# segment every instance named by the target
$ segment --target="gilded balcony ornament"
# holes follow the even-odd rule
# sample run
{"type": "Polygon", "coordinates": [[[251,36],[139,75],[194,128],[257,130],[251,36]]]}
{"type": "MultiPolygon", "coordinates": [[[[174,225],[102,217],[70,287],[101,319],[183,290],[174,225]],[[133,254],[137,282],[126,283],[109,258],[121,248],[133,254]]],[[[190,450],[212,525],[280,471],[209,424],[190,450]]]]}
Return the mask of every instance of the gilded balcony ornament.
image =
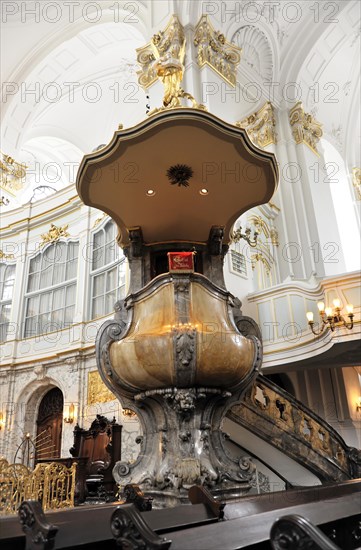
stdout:
{"type": "Polygon", "coordinates": [[[164,31],[160,31],[154,35],[149,43],[142,47],[137,49],[137,60],[142,69],[138,73],[138,82],[145,89],[149,88],[158,78],[162,82],[164,89],[163,106],[152,110],[148,115],[150,116],[162,110],[182,107],[181,98],[191,101],[193,108],[205,110],[204,106],[197,103],[192,95],[184,91],[181,87],[184,71],[185,48],[186,42],[184,29],[176,15],[173,15],[167,25],[164,31]]]}
{"type": "Polygon", "coordinates": [[[20,191],[24,188],[25,181],[26,175],[26,170],[28,166],[22,163],[17,162],[10,156],[0,152],[0,187],[10,194],[14,196],[20,191]]]}
{"type": "Polygon", "coordinates": [[[265,147],[271,144],[276,144],[277,142],[276,123],[274,113],[274,108],[270,102],[266,102],[261,109],[240,121],[236,122],[236,126],[243,128],[246,130],[250,138],[254,144],[260,147],[265,147]]]}
{"type": "Polygon", "coordinates": [[[58,227],[53,224],[51,224],[49,231],[46,233],[41,235],[41,239],[40,246],[44,246],[46,244],[58,241],[61,237],[69,237],[70,235],[67,230],[69,226],[67,224],[63,226],[58,227]]]}
{"type": "Polygon", "coordinates": [[[355,190],[356,200],[360,201],[361,199],[361,168],[353,168],[353,185],[355,190]]]}
{"type": "Polygon", "coordinates": [[[222,33],[214,29],[207,15],[202,15],[196,27],[195,31],[194,44],[197,48],[197,63],[201,69],[205,64],[209,66],[228,83],[235,88],[236,80],[237,69],[241,59],[241,49],[228,41],[222,33]]]}
{"type": "Polygon", "coordinates": [[[317,149],[317,145],[323,134],[322,128],[322,124],[315,120],[311,114],[305,112],[303,107],[302,102],[298,102],[289,112],[289,118],[292,129],[293,136],[297,144],[304,143],[319,157],[319,153],[317,149]]]}

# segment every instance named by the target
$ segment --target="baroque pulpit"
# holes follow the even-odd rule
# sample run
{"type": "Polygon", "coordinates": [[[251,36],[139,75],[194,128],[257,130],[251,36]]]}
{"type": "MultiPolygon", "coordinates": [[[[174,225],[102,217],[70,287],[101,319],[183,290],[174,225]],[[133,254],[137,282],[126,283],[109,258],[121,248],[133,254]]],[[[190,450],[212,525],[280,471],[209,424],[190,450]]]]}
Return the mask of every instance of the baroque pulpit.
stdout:
{"type": "Polygon", "coordinates": [[[222,419],[230,407],[241,400],[244,393],[257,374],[262,361],[262,345],[259,329],[254,320],[241,314],[241,302],[224,287],[223,262],[230,242],[233,225],[242,213],[271,199],[278,179],[276,159],[273,154],[259,149],[250,141],[245,130],[225,122],[210,113],[180,88],[176,72],[183,59],[177,64],[172,56],[181,50],[172,50],[155,60],[154,68],[165,87],[164,105],[134,127],[118,130],[108,145],[84,157],[78,172],[77,190],[84,203],[108,213],[119,228],[118,242],[130,262],[130,287],[127,297],[115,305],[114,319],[104,322],[98,333],[96,344],[98,368],[104,382],[119,399],[123,407],[136,411],[142,426],[142,434],[139,457],[134,463],[117,462],[112,473],[120,486],[136,482],[146,495],[153,497],[155,506],[170,506],[186,502],[189,486],[203,484],[215,495],[225,499],[236,498],[248,491],[253,473],[251,463],[246,460],[235,461],[227,452],[221,427],[222,419]],[[190,99],[193,107],[181,104],[190,99]]]}

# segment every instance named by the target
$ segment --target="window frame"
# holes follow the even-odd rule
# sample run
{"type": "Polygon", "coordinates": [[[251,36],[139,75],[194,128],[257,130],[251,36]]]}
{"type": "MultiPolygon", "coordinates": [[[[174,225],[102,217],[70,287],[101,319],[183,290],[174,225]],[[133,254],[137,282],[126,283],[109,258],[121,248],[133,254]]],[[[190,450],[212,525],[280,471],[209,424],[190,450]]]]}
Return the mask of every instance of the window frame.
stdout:
{"type": "Polygon", "coordinates": [[[0,328],[0,343],[4,343],[7,342],[8,332],[8,328],[10,324],[11,320],[13,302],[14,292],[16,277],[16,262],[6,261],[0,261],[0,266],[5,266],[4,275],[4,280],[0,281],[0,327],[7,325],[6,326],[6,331],[4,334],[4,339],[2,339],[2,328],[0,328]],[[8,299],[4,299],[2,298],[5,281],[6,270],[9,268],[13,269],[13,283],[11,293],[11,297],[8,299]],[[9,319],[8,323],[1,323],[1,317],[2,311],[4,306],[10,306],[9,319]]]}
{"type": "MultiPolygon", "coordinates": [[[[114,311],[114,306],[109,312],[105,312],[105,309],[107,296],[114,292],[116,295],[114,303],[125,296],[126,282],[125,270],[126,258],[120,247],[117,244],[116,240],[117,228],[115,222],[110,218],[106,218],[92,231],[90,244],[91,254],[91,259],[88,279],[89,283],[88,315],[87,317],[90,322],[111,315],[114,311]],[[103,231],[106,237],[106,228],[109,224],[114,230],[114,240],[111,241],[115,248],[115,260],[94,268],[94,260],[93,256],[95,248],[95,237],[99,232],[103,231]],[[111,272],[116,267],[116,278],[118,285],[110,290],[107,290],[107,274],[111,272]],[[95,285],[95,278],[104,274],[105,278],[105,282],[102,293],[95,295],[94,291],[95,285]],[[98,315],[94,315],[94,305],[95,299],[103,297],[102,309],[102,313],[98,315]],[[121,279],[121,269],[124,265],[124,284],[120,285],[121,279]],[[125,289],[122,294],[121,289],[125,289]]],[[[108,244],[105,237],[103,246],[96,248],[104,250],[108,244]]]]}
{"type": "Polygon", "coordinates": [[[77,292],[80,252],[80,239],[66,239],[60,238],[59,240],[49,243],[43,248],[27,258],[25,285],[23,304],[21,335],[23,339],[35,338],[42,335],[69,329],[74,323],[68,323],[65,319],[66,310],[71,307],[76,311],[77,299],[77,292]],[[52,246],[56,246],[59,244],[65,244],[67,252],[66,256],[66,260],[62,262],[65,267],[65,276],[66,274],[66,267],[70,260],[68,259],[69,247],[72,243],[78,245],[78,252],[76,262],[76,268],[74,277],[67,279],[63,279],[53,285],[54,273],[54,266],[52,269],[52,279],[51,284],[43,288],[40,288],[44,254],[52,246]],[[27,334],[27,324],[29,319],[35,319],[35,329],[40,323],[41,317],[47,315],[53,315],[54,311],[62,311],[62,317],[61,322],[53,320],[49,320],[45,323],[51,328],[46,330],[34,330],[31,334],[27,334]],[[54,295],[58,289],[64,289],[64,294],[63,299],[64,307],[54,310],[54,295]],[[29,300],[33,298],[38,298],[37,311],[35,315],[27,315],[29,300]],[[40,306],[41,296],[50,295],[49,306],[47,312],[40,312],[40,306]],[[36,289],[29,291],[30,274],[38,273],[39,280],[36,289]],[[41,259],[40,270],[30,272],[31,262],[39,255],[41,259]],[[70,306],[66,302],[66,295],[69,287],[74,287],[74,301],[70,306]]]}

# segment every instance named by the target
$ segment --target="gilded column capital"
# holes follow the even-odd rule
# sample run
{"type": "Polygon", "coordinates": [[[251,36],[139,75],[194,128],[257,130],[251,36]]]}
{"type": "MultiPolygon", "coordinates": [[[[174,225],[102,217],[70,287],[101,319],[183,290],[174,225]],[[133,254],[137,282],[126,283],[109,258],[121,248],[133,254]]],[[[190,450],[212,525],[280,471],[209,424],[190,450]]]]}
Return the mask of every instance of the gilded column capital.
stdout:
{"type": "Polygon", "coordinates": [[[234,87],[236,84],[237,69],[241,59],[241,48],[229,42],[221,32],[215,30],[210,21],[207,15],[202,15],[195,29],[194,44],[197,49],[197,61],[200,68],[207,64],[228,83],[234,87]]]}
{"type": "Polygon", "coordinates": [[[294,139],[297,144],[304,143],[319,157],[319,153],[317,149],[317,145],[323,134],[322,128],[322,124],[315,120],[315,118],[310,114],[305,112],[303,107],[302,102],[298,102],[289,112],[289,119],[294,139]]]}
{"type": "Polygon", "coordinates": [[[236,126],[245,129],[253,143],[260,147],[265,147],[271,144],[276,144],[277,142],[276,124],[274,110],[273,106],[270,102],[266,102],[259,110],[240,121],[236,122],[236,126]]]}
{"type": "Polygon", "coordinates": [[[355,192],[356,200],[361,201],[361,168],[355,167],[352,173],[353,177],[352,179],[355,192]]]}

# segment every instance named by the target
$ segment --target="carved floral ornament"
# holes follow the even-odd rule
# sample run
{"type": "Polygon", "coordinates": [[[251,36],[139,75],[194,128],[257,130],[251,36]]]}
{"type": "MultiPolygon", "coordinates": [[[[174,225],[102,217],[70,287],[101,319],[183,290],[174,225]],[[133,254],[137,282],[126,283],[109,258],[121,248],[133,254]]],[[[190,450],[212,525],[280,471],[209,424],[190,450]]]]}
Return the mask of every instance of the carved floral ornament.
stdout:
{"type": "Polygon", "coordinates": [[[71,235],[67,232],[68,226],[69,228],[68,224],[63,226],[58,227],[53,224],[52,223],[48,232],[44,234],[41,234],[41,239],[40,246],[44,246],[45,244],[54,242],[58,241],[61,237],[68,237],[71,235]]]}
{"type": "Polygon", "coordinates": [[[298,102],[289,112],[289,118],[292,129],[293,136],[297,144],[304,143],[319,157],[319,153],[317,149],[317,145],[323,134],[322,128],[322,124],[315,120],[311,114],[305,112],[302,103],[298,102]]]}
{"type": "Polygon", "coordinates": [[[254,144],[260,147],[265,147],[271,144],[276,144],[277,142],[276,124],[273,105],[269,102],[266,102],[261,109],[240,121],[235,123],[237,126],[246,130],[250,138],[254,144]]]}

